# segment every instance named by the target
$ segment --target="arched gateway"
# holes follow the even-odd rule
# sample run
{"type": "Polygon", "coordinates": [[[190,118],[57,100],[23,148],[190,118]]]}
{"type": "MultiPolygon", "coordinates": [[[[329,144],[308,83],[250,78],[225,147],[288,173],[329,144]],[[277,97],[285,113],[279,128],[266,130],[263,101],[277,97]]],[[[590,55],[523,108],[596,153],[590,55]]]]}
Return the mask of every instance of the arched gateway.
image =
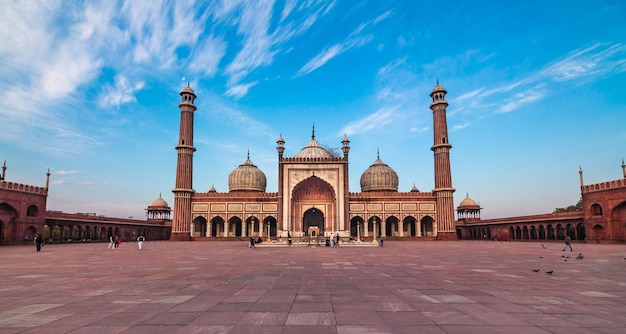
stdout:
{"type": "Polygon", "coordinates": [[[332,215],[336,211],[335,196],[335,192],[333,188],[329,183],[314,175],[312,175],[295,186],[292,193],[292,211],[297,218],[293,220],[294,226],[292,226],[294,231],[301,231],[303,235],[307,235],[310,227],[319,227],[319,235],[324,235],[325,231],[335,231],[337,226],[333,226],[334,219],[332,215]]]}

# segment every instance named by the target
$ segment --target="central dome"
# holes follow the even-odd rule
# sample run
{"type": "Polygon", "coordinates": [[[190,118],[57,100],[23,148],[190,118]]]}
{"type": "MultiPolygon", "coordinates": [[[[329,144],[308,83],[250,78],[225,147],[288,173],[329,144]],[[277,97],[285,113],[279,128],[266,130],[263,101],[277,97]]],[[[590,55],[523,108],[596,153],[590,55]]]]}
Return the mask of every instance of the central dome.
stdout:
{"type": "Polygon", "coordinates": [[[267,182],[265,174],[256,166],[250,161],[249,154],[246,161],[231,172],[228,179],[229,191],[252,191],[265,192],[267,182]]]}
{"type": "Polygon", "coordinates": [[[362,192],[375,191],[388,191],[397,192],[398,188],[399,180],[396,172],[381,160],[378,155],[377,159],[362,175],[360,181],[362,192]]]}
{"type": "Polygon", "coordinates": [[[308,144],[300,151],[293,157],[297,158],[333,158],[333,155],[321,146],[315,139],[315,131],[313,126],[312,137],[308,144]]]}

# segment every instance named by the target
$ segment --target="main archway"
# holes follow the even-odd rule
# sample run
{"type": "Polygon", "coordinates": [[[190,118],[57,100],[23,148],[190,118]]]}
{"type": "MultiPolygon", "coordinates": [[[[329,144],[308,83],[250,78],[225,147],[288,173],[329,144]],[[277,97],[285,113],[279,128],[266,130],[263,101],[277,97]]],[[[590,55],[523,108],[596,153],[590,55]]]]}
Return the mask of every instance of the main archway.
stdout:
{"type": "Polygon", "coordinates": [[[309,227],[319,227],[319,235],[324,235],[324,225],[325,225],[323,212],[315,208],[311,208],[304,213],[303,220],[303,230],[308,236],[309,227]]]}
{"type": "Polygon", "coordinates": [[[291,198],[292,224],[289,229],[307,235],[309,227],[319,227],[319,234],[323,236],[325,232],[330,233],[337,230],[337,226],[335,226],[336,216],[336,200],[335,191],[329,183],[313,174],[299,183],[294,187],[291,198]]]}

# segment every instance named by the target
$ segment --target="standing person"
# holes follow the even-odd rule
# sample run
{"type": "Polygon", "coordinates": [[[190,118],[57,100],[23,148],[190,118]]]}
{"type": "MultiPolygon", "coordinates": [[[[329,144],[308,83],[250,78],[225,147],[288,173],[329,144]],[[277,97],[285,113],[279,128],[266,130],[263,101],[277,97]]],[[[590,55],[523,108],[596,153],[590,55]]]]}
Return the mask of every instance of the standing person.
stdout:
{"type": "Polygon", "coordinates": [[[379,246],[382,247],[383,247],[383,238],[381,235],[379,238],[379,246]]]}
{"type": "Polygon", "coordinates": [[[289,230],[288,233],[288,245],[291,246],[292,244],[292,240],[291,235],[289,230]]]}
{"type": "Polygon", "coordinates": [[[337,232],[336,239],[336,246],[339,247],[339,245],[340,237],[338,233],[337,232]]]}
{"type": "Polygon", "coordinates": [[[37,234],[34,240],[34,242],[36,245],[36,251],[39,252],[40,252],[44,241],[43,242],[43,237],[39,234],[37,234]]]}
{"type": "Polygon", "coordinates": [[[115,250],[116,248],[117,250],[119,243],[119,237],[117,235],[113,238],[114,246],[113,244],[115,250]]]}
{"type": "Polygon", "coordinates": [[[255,249],[255,241],[254,237],[251,236],[250,239],[249,244],[250,242],[249,248],[254,249],[255,249]]]}
{"type": "Polygon", "coordinates": [[[333,247],[334,245],[335,240],[333,236],[333,233],[331,233],[330,236],[329,241],[330,239],[330,246],[333,247]]]}
{"type": "Polygon", "coordinates": [[[137,239],[138,245],[139,250],[142,250],[145,239],[144,237],[140,235],[137,239]]]}
{"type": "Polygon", "coordinates": [[[114,240],[112,234],[109,239],[109,242],[108,249],[113,249],[114,247],[114,240]]]}
{"type": "Polygon", "coordinates": [[[568,246],[570,249],[570,251],[574,251],[572,249],[571,242],[571,238],[568,236],[566,236],[565,239],[565,243],[563,251],[565,251],[567,248],[568,246]]]}

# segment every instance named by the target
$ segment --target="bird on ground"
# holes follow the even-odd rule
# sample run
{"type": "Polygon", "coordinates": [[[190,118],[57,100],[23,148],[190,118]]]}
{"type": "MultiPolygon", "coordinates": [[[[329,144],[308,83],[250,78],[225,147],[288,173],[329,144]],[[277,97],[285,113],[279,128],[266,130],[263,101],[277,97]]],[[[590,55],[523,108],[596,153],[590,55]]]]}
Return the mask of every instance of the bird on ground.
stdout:
{"type": "Polygon", "coordinates": [[[553,270],[549,270],[551,271],[547,271],[546,273],[551,275],[552,273],[553,275],[553,270]]]}
{"type": "Polygon", "coordinates": [[[546,247],[542,242],[541,246],[544,250],[546,247]]]}
{"type": "Polygon", "coordinates": [[[539,269],[534,269],[531,271],[535,272],[539,272],[541,270],[539,269]]]}
{"type": "Polygon", "coordinates": [[[582,253],[579,253],[577,257],[575,258],[578,259],[583,259],[584,257],[582,253]]]}

